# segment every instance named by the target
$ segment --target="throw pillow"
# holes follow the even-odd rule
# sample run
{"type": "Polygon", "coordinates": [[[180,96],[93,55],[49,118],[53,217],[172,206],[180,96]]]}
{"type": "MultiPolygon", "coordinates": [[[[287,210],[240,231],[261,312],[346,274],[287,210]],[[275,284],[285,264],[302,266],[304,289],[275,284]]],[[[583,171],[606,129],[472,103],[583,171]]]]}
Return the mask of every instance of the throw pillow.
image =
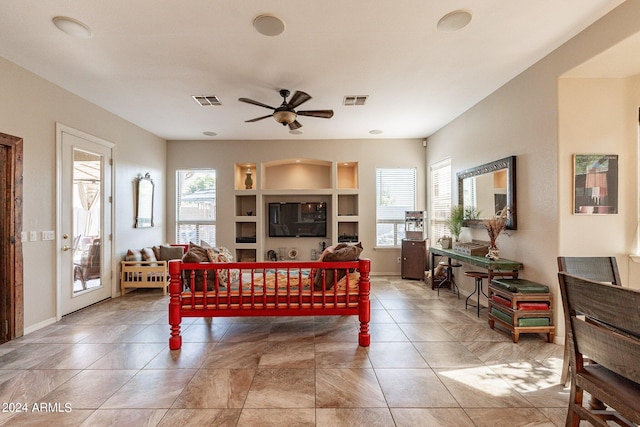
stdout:
{"type": "MultiPolygon", "coordinates": [[[[230,251],[224,247],[217,248],[219,249],[211,248],[207,249],[208,260],[211,262],[215,262],[219,263],[224,262],[233,262],[234,258],[230,251]]],[[[235,281],[239,279],[240,271],[235,269],[233,270],[218,270],[221,283],[226,285],[235,281]]]]}
{"type": "Polygon", "coordinates": [[[140,250],[132,250],[130,248],[125,256],[125,261],[142,261],[142,254],[140,250]]]}
{"type": "MultiPolygon", "coordinates": [[[[157,259],[154,253],[152,248],[148,247],[146,247],[141,250],[142,255],[142,259],[145,261],[153,261],[153,262],[157,261],[157,259]]],[[[156,264],[151,264],[154,265],[156,264]]]]}
{"type": "Polygon", "coordinates": [[[363,249],[361,242],[356,244],[346,243],[341,243],[336,245],[334,249],[323,255],[323,261],[328,262],[350,261],[354,261],[358,259],[363,249]]]}
{"type": "MultiPolygon", "coordinates": [[[[208,259],[206,249],[202,246],[191,242],[187,251],[182,257],[182,262],[187,263],[195,263],[208,262],[208,259]]],[[[200,269],[199,271],[195,271],[194,284],[193,290],[198,292],[203,290],[204,274],[200,269]]],[[[183,283],[185,288],[191,288],[191,277],[193,270],[183,270],[183,283]]],[[[207,275],[207,284],[206,289],[210,291],[215,289],[215,275],[207,275]]]]}
{"type": "MultiPolygon", "coordinates": [[[[327,248],[320,257],[320,261],[325,262],[337,262],[354,261],[358,259],[363,250],[361,242],[356,244],[348,243],[343,243],[327,248]]],[[[337,277],[334,278],[334,269],[325,269],[325,289],[329,290],[333,288],[334,284],[347,274],[346,269],[341,269],[337,270],[337,277]]],[[[314,279],[314,290],[322,290],[322,270],[318,270],[314,279]]]]}
{"type": "Polygon", "coordinates": [[[159,256],[158,260],[163,261],[167,261],[177,259],[181,259],[183,256],[183,248],[180,246],[163,245],[159,247],[159,256]]]}
{"type": "Polygon", "coordinates": [[[196,243],[191,242],[185,256],[189,255],[186,260],[183,256],[183,262],[207,262],[208,258],[207,255],[206,248],[200,245],[194,244],[196,243]]]}

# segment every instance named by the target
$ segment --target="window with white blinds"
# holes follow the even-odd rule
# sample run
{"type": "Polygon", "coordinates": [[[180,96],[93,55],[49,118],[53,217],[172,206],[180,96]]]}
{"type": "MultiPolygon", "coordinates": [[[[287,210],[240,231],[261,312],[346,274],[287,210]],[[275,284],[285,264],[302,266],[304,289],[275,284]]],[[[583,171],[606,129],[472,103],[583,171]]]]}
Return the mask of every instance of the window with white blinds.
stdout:
{"type": "Polygon", "coordinates": [[[416,168],[396,168],[392,169],[376,169],[376,247],[399,247],[405,235],[405,211],[411,211],[416,209],[416,168]]]}
{"type": "Polygon", "coordinates": [[[446,223],[446,219],[450,216],[451,206],[451,160],[448,158],[431,165],[431,219],[430,223],[431,229],[431,238],[433,243],[437,243],[443,235],[451,235],[446,223]]]}
{"type": "Polygon", "coordinates": [[[476,186],[477,177],[469,177],[464,179],[464,189],[462,194],[463,196],[463,206],[467,207],[470,206],[478,206],[477,197],[476,186]]]}
{"type": "Polygon", "coordinates": [[[186,244],[193,242],[199,244],[204,241],[215,247],[216,241],[216,171],[211,169],[177,170],[177,185],[176,242],[186,244]]]}

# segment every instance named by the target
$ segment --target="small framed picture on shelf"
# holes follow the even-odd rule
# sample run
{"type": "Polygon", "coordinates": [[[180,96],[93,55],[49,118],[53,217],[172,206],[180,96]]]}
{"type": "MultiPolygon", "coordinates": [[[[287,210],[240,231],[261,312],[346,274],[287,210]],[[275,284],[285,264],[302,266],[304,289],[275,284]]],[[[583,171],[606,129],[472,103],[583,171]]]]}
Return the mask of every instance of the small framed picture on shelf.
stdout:
{"type": "Polygon", "coordinates": [[[579,215],[618,214],[618,155],[612,154],[575,154],[573,165],[573,213],[579,215]]]}

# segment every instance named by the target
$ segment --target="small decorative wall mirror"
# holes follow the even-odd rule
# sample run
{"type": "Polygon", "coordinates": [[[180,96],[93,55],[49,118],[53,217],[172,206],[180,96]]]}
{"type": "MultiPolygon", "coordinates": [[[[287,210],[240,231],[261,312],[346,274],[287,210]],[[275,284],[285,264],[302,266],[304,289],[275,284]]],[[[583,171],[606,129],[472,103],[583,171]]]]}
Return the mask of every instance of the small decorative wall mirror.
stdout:
{"type": "Polygon", "coordinates": [[[154,226],[153,215],[154,185],[149,173],[147,173],[142,177],[136,178],[136,213],[135,228],[146,228],[154,226]]]}

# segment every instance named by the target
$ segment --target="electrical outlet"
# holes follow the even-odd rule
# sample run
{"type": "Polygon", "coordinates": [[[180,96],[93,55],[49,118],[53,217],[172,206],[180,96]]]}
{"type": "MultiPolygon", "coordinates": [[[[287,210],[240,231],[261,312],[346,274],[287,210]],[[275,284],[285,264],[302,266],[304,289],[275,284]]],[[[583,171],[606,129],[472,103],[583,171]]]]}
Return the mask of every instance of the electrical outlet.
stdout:
{"type": "Polygon", "coordinates": [[[55,236],[55,235],[54,231],[43,231],[41,236],[43,241],[47,241],[54,240],[55,236]]]}
{"type": "Polygon", "coordinates": [[[37,232],[35,231],[30,231],[29,234],[29,241],[37,241],[38,239],[37,232]]]}

